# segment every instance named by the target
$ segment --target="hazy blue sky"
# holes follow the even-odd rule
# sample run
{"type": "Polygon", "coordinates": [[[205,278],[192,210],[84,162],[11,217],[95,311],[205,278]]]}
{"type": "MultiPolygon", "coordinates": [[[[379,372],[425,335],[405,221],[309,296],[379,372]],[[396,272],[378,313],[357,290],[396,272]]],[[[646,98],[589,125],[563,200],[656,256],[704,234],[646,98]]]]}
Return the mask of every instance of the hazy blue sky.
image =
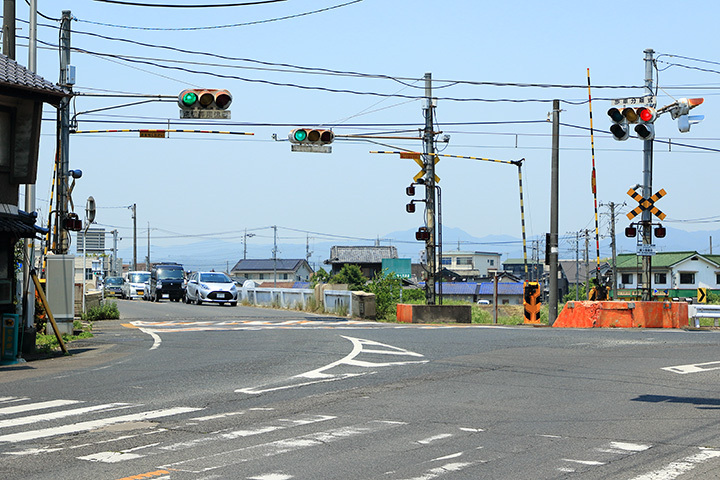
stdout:
{"type": "MultiPolygon", "coordinates": [[[[284,139],[293,126],[329,126],[338,134],[396,132],[407,137],[423,126],[422,107],[422,97],[424,72],[433,73],[438,127],[452,138],[442,153],[509,160],[525,158],[524,187],[528,236],[542,236],[549,228],[551,124],[547,121],[554,97],[562,100],[560,233],[594,228],[587,82],[587,67],[591,73],[599,202],[633,203],[625,191],[642,180],[642,141],[616,142],[609,137],[608,99],[643,95],[641,88],[610,89],[599,86],[641,86],[644,78],[643,49],[656,50],[659,105],[684,97],[705,97],[705,104],[693,111],[707,119],[683,135],[667,114],[656,122],[657,137],[674,145],[655,142],[654,191],[664,188],[668,193],[657,206],[668,215],[668,226],[690,230],[715,229],[720,219],[716,199],[719,152],[681,147],[675,143],[719,149],[717,91],[720,84],[717,32],[718,2],[594,2],[363,0],[322,12],[273,21],[350,2],[341,0],[290,0],[262,5],[219,8],[154,8],[85,0],[38,0],[41,13],[59,19],[62,10],[72,10],[72,63],[77,69],[76,93],[124,93],[176,95],[186,87],[228,88],[233,94],[232,121],[201,125],[181,122],[177,103],[167,101],[78,115],[78,129],[192,128],[254,132],[254,137],[172,133],[168,139],[143,139],[136,133],[80,134],[71,136],[71,167],[84,170],[72,196],[81,211],[89,194],[98,202],[98,225],[120,231],[122,249],[131,246],[131,216],[127,206],[136,203],[140,233],[144,239],[149,221],[154,244],[188,243],[209,238],[240,241],[244,229],[258,233],[257,243],[271,241],[270,224],[287,228],[280,234],[304,243],[305,232],[371,239],[422,226],[423,213],[407,214],[405,189],[419,169],[413,161],[368,153],[372,150],[422,149],[419,140],[381,140],[382,145],[346,140],[335,141],[332,154],[291,153],[289,142],[275,142],[272,133],[284,139]],[[577,85],[581,88],[552,88],[455,84],[456,81],[577,85]],[[216,58],[167,49],[160,46],[268,63],[216,58]],[[313,67],[368,75],[336,75],[293,67],[313,67]],[[186,30],[191,27],[230,26],[226,28],[186,30]],[[363,93],[332,93],[323,88],[363,93]],[[374,96],[369,93],[403,95],[399,97],[374,96]],[[144,47],[121,39],[154,45],[144,47]],[[708,218],[712,223],[687,221],[708,218]]],[[[510,165],[444,158],[437,166],[443,198],[443,223],[479,237],[491,234],[520,235],[517,169],[510,165]]],[[[46,109],[37,188],[39,210],[47,216],[55,145],[54,110],[46,109]]],[[[58,22],[40,17],[38,73],[51,81],[58,81],[58,52],[58,22]]],[[[82,112],[129,102],[121,98],[77,96],[73,110],[82,112]]],[[[28,6],[18,0],[18,35],[27,36],[28,6]]],[[[26,39],[18,38],[18,61],[27,65],[26,39]]],[[[227,0],[186,0],[177,5],[231,3],[227,0]]],[[[605,215],[600,233],[608,233],[605,215]]],[[[622,215],[619,230],[629,223],[622,215]]],[[[354,244],[352,237],[336,243],[354,244]]],[[[467,249],[493,250],[475,245],[467,249]]],[[[172,2],[147,0],[147,4],[172,2]]]]}

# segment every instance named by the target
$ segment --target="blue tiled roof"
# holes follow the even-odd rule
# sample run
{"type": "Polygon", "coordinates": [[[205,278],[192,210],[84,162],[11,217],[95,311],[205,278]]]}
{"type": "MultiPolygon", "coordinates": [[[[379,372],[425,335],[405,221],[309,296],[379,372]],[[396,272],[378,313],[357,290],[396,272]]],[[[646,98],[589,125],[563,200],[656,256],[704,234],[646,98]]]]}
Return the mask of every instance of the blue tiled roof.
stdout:
{"type": "MultiPolygon", "coordinates": [[[[483,282],[479,284],[475,282],[443,282],[442,287],[443,294],[454,295],[494,295],[494,286],[493,282],[483,282]]],[[[523,295],[523,283],[507,282],[498,282],[498,295],[523,295]]],[[[436,292],[440,288],[436,282],[436,292]]],[[[424,281],[418,285],[425,286],[424,281]]]]}

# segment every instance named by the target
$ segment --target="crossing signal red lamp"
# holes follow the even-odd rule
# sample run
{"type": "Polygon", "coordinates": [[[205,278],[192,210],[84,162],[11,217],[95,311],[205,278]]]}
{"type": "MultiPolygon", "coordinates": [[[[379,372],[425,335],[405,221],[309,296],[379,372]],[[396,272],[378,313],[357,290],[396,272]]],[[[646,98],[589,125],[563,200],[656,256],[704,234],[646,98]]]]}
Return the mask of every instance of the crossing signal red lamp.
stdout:
{"type": "Polygon", "coordinates": [[[415,236],[416,236],[416,240],[421,241],[428,241],[430,238],[430,233],[427,227],[420,227],[416,233],[415,236]]]}
{"type": "Polygon", "coordinates": [[[665,238],[666,236],[666,228],[661,225],[660,225],[656,227],[654,231],[656,238],[665,238]]]}
{"type": "Polygon", "coordinates": [[[656,109],[649,107],[639,107],[636,112],[640,122],[634,129],[640,139],[645,140],[653,140],[655,136],[654,123],[657,117],[656,109]]]}

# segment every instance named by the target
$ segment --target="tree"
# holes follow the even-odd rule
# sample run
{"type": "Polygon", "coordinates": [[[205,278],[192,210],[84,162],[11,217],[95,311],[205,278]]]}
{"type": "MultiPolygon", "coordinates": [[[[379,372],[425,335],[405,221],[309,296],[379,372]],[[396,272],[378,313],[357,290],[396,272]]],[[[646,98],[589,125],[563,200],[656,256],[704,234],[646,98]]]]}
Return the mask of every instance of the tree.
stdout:
{"type": "Polygon", "coordinates": [[[325,270],[321,267],[318,271],[314,272],[310,278],[310,281],[313,288],[319,283],[327,283],[330,278],[330,274],[325,270]]]}
{"type": "Polygon", "coordinates": [[[363,275],[361,270],[358,265],[345,264],[340,271],[330,279],[330,283],[347,284],[349,289],[354,291],[361,290],[365,287],[367,280],[363,275]]]}
{"type": "Polygon", "coordinates": [[[402,288],[401,279],[394,273],[389,273],[385,270],[374,276],[371,282],[368,283],[365,290],[375,295],[377,317],[381,319],[388,318],[394,316],[396,312],[396,304],[401,300],[402,288]]]}

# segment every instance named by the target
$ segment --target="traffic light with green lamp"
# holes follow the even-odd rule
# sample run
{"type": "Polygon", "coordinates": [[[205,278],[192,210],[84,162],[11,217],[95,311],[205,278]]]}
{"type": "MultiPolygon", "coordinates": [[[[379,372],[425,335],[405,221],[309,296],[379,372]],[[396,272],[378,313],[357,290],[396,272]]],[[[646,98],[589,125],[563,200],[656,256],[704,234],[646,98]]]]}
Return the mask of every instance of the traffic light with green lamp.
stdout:
{"type": "Polygon", "coordinates": [[[330,144],[334,142],[335,135],[330,129],[310,128],[296,128],[291,131],[288,136],[288,140],[292,143],[292,151],[304,152],[327,153],[331,153],[331,149],[330,144]]]}
{"type": "Polygon", "coordinates": [[[178,104],[180,107],[180,118],[201,119],[230,119],[231,112],[228,109],[232,101],[232,96],[228,90],[220,89],[186,89],[181,92],[178,97],[178,104]]]}

